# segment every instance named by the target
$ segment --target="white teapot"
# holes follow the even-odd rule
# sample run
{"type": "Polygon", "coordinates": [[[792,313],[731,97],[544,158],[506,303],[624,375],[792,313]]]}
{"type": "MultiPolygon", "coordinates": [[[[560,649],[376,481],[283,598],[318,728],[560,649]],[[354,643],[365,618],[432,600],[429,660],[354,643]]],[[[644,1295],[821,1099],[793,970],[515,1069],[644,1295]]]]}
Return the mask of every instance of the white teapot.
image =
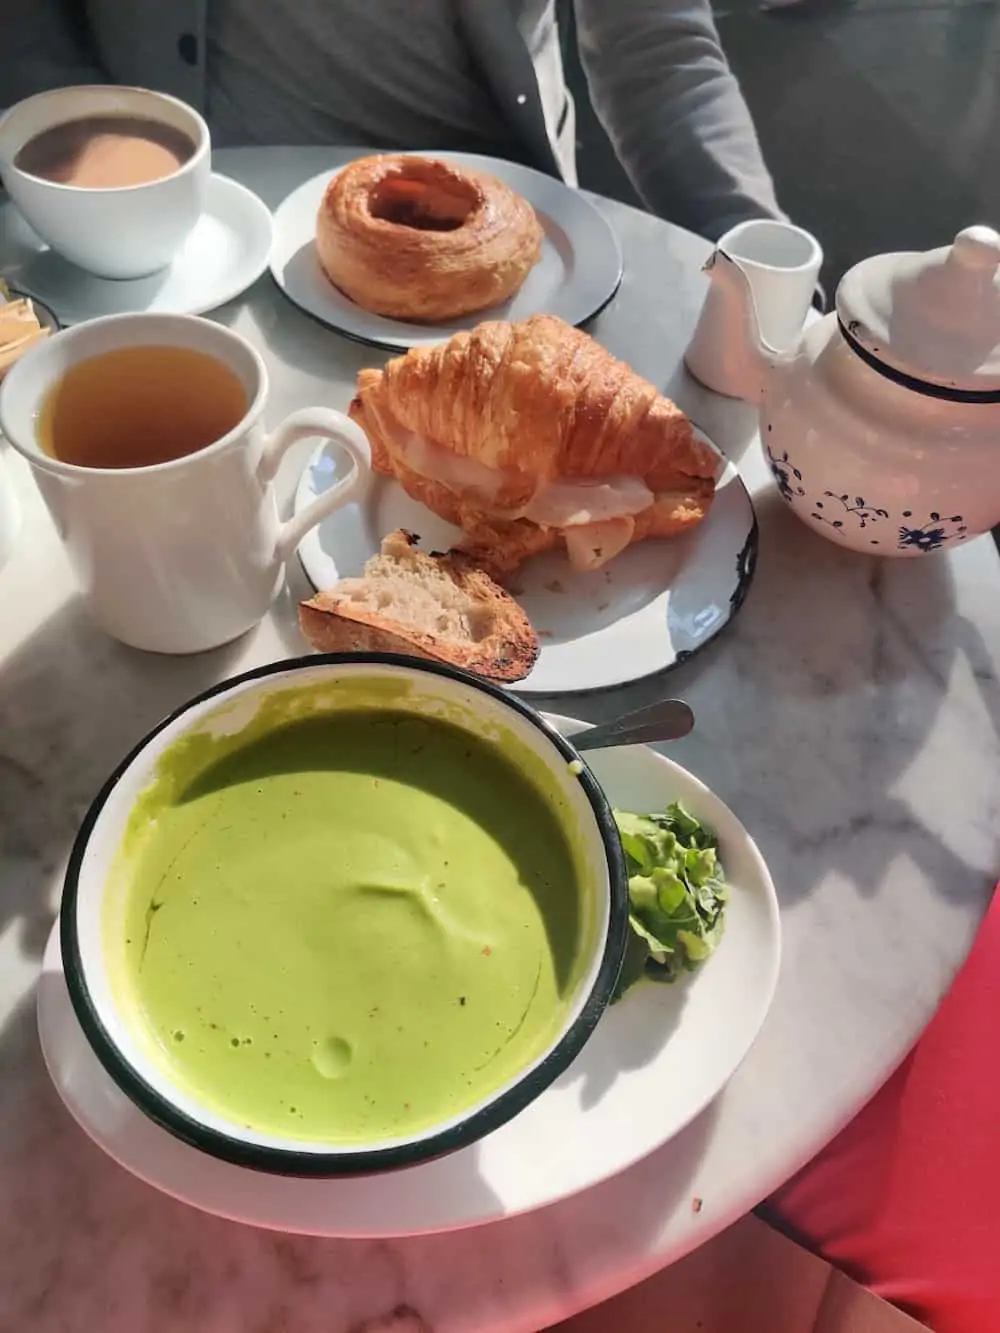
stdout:
{"type": "Polygon", "coordinates": [[[811,324],[791,351],[777,351],[761,340],[752,289],[742,268],[721,246],[708,263],[712,282],[726,309],[717,352],[737,395],[760,405],[760,433],[765,454],[782,496],[804,522],[835,542],[873,555],[917,556],[966,541],[1000,523],[1000,233],[982,225],[961,231],[951,246],[924,253],[887,254],[865,260],[846,273],[836,293],[836,310],[811,324]]]}

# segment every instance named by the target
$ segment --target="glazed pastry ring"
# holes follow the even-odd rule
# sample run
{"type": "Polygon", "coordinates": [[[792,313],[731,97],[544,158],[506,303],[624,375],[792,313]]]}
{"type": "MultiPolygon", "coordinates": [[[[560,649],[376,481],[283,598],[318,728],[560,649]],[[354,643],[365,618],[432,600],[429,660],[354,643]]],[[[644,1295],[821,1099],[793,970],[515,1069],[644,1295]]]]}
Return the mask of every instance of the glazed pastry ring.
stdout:
{"type": "Polygon", "coordinates": [[[316,240],[319,262],[330,281],[360,306],[373,313],[394,319],[430,323],[452,319],[500,304],[516,292],[540,256],[543,232],[532,207],[501,181],[484,173],[453,166],[446,162],[405,155],[379,155],[359,159],[342,170],[330,182],[318,211],[316,240]]]}

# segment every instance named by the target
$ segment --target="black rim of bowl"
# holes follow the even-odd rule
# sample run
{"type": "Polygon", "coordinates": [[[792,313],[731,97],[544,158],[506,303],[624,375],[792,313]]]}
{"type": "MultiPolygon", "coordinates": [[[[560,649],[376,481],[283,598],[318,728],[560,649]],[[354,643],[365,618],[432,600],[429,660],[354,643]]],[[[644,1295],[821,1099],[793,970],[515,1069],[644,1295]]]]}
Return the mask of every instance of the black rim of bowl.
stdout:
{"type": "Polygon", "coordinates": [[[109,1075],[126,1096],[156,1124],[190,1146],[238,1166],[286,1176],[327,1177],[370,1173],[417,1164],[470,1145],[517,1115],[556,1079],[579,1054],[613,995],[623,961],[628,931],[628,894],[625,862],[611,808],[603,790],[585,764],[578,779],[591,807],[604,846],[609,878],[609,923],[598,973],[580,1012],[545,1058],[508,1090],[455,1125],[421,1139],[370,1149],[311,1152],[258,1145],[208,1127],[173,1105],[131,1067],[101,1021],[86,983],[76,927],[78,889],[82,862],[93,831],[109,797],[132,763],[158,734],[194,708],[242,683],[323,666],[389,666],[450,678],[498,700],[542,732],[569,764],[579,759],[576,750],[528,704],[498,686],[446,665],[387,653],[337,654],[303,656],[263,665],[216,684],[181,705],[148,732],[114,770],[90,806],[76,836],[67,867],[60,911],[60,938],[64,970],[71,1002],[88,1042],[109,1075]]]}

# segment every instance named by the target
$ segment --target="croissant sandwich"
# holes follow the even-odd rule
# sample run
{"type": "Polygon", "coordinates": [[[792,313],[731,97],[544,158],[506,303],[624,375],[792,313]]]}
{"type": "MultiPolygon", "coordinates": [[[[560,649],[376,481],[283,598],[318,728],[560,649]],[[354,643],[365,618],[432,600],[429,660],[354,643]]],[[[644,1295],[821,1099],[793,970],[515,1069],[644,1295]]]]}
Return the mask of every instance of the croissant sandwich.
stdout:
{"type": "Polygon", "coordinates": [[[414,348],[381,370],[361,370],[350,414],[370,438],[374,470],[397,479],[410,496],[466,532],[462,548],[498,579],[510,574],[527,557],[563,544],[575,569],[598,569],[634,541],[683,533],[701,521],[711,504],[719,461],[714,451],[696,437],[684,412],[587,335],[552,316],[538,315],[519,323],[487,322],[440,345],[414,348]]]}

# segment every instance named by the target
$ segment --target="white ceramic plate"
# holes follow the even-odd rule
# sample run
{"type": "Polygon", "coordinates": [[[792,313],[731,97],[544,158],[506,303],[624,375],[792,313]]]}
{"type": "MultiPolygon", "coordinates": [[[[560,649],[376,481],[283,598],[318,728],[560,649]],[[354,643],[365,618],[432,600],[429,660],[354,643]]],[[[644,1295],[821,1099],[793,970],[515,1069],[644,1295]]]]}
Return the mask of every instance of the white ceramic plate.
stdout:
{"type": "Polygon", "coordinates": [[[10,202],[0,208],[0,252],[3,256],[4,276],[21,291],[48,304],[65,326],[106,315],[141,311],[182,314],[202,314],[228,302],[246,290],[266,269],[271,247],[273,218],[265,204],[246,187],[215,173],[210,179],[205,211],[181,251],[167,269],[144,279],[116,281],[98,278],[73,265],[47,247],[30,228],[10,202]]]}
{"type": "MultiPolygon", "coordinates": [[[[331,1180],[297,1180],[232,1166],[187,1146],[143,1116],[119,1090],[95,1058],[74,1017],[62,973],[57,930],[50,937],[39,987],[38,1012],[42,1051],[57,1090],[82,1128],[121,1165],[159,1189],[208,1212],[276,1230],[342,1237],[386,1237],[443,1231],[489,1222],[550,1204],[622,1171],[671,1139],[716,1097],[751,1047],[771,1003],[779,970],[780,928],[775,888],[755,844],[730,810],[695,777],[649,748],[595,751],[590,764],[614,805],[638,811],[661,808],[676,798],[717,831],[732,893],[724,936],[716,953],[701,971],[672,986],[642,983],[606,1013],[576,1062],[521,1115],[475,1145],[436,1161],[379,1175],[331,1180]]],[[[584,724],[555,717],[558,726],[569,735],[584,724]]]]}
{"type": "Polygon", "coordinates": [[[275,212],[275,238],[270,267],[277,284],[296,305],[331,327],[357,340],[394,350],[443,341],[461,329],[471,328],[486,318],[516,320],[541,312],[553,314],[576,326],[595,316],[614,296],[622,279],[623,263],[620,245],[610,224],[586,197],[559,181],[524,166],[474,154],[447,152],[423,156],[440,156],[453,163],[482,169],[498,177],[532,204],[545,231],[541,259],[512,299],[503,304],[455,321],[428,326],[387,319],[363,310],[326,280],[316,257],[314,241],[318,208],[328,184],[338,171],[326,172],[304,183],[284,200],[275,212]]]}
{"type": "MultiPolygon", "coordinates": [[[[550,552],[526,562],[510,586],[540,636],[541,652],[530,675],[514,687],[519,691],[548,694],[581,692],[624,684],[683,663],[721,631],[741,607],[754,572],[757,552],[757,525],[752,503],[734,465],[725,463],[710,514],[692,533],[675,540],[642,542],[628,548],[601,570],[586,574],[574,573],[564,552],[550,552]]],[[[395,481],[374,477],[359,501],[342,508],[306,535],[298,551],[307,576],[317,589],[330,589],[340,578],[360,575],[366,560],[378,550],[382,536],[399,527],[420,535],[423,551],[446,550],[461,540],[461,533],[408,496],[395,481]]],[[[298,512],[338,480],[347,464],[332,445],[319,447],[301,476],[294,501],[298,512]]]]}

